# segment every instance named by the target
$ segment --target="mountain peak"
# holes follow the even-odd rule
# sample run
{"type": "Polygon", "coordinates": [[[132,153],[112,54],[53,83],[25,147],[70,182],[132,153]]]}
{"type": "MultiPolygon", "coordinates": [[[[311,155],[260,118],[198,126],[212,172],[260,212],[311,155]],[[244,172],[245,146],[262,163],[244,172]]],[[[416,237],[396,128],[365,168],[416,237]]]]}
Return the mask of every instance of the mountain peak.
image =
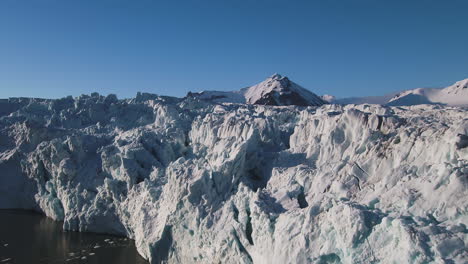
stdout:
{"type": "Polygon", "coordinates": [[[288,105],[311,106],[319,106],[327,103],[315,94],[284,77],[279,74],[275,73],[264,81],[247,89],[244,94],[246,101],[246,103],[251,104],[274,105],[288,105]]]}
{"type": "Polygon", "coordinates": [[[283,77],[283,76],[277,73],[275,73],[269,77],[269,79],[278,80],[283,79],[281,78],[286,78],[288,77],[283,77]]]}
{"type": "Polygon", "coordinates": [[[459,90],[466,89],[464,90],[468,89],[468,78],[466,79],[465,79],[458,81],[454,84],[451,86],[449,87],[453,87],[453,89],[459,90]]]}
{"type": "Polygon", "coordinates": [[[250,87],[244,88],[238,91],[232,91],[228,92],[224,91],[207,91],[196,93],[189,93],[188,97],[196,97],[203,100],[218,103],[241,103],[265,105],[270,105],[283,106],[287,105],[310,106],[320,106],[327,103],[327,102],[317,95],[293,82],[285,76],[275,73],[261,82],[250,87]]]}

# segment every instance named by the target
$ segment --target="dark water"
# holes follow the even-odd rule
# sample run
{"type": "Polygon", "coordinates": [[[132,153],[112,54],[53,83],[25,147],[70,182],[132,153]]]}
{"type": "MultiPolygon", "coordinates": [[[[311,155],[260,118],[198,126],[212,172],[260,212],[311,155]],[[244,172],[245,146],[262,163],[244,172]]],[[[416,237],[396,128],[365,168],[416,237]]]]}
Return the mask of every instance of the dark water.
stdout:
{"type": "Polygon", "coordinates": [[[34,212],[18,210],[0,210],[0,264],[9,263],[23,263],[27,264],[42,263],[88,263],[92,264],[96,263],[127,264],[148,264],[137,252],[133,240],[114,236],[89,233],[71,232],[64,232],[62,228],[62,223],[56,222],[34,212]]]}

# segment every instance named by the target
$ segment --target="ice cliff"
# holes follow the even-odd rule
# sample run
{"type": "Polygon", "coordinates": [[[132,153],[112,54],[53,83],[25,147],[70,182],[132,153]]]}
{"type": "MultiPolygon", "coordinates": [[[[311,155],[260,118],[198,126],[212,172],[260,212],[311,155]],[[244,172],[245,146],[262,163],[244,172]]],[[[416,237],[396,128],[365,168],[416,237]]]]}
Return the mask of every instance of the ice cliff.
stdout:
{"type": "Polygon", "coordinates": [[[19,98],[0,101],[0,208],[33,208],[56,220],[63,221],[63,227],[68,230],[101,232],[124,235],[134,239],[140,254],[155,263],[468,263],[468,109],[428,105],[405,107],[386,107],[375,105],[325,105],[320,107],[270,106],[238,104],[213,104],[194,98],[179,99],[142,94],[133,99],[119,100],[114,96],[93,95],[74,98],[70,97],[54,100],[19,98]]]}

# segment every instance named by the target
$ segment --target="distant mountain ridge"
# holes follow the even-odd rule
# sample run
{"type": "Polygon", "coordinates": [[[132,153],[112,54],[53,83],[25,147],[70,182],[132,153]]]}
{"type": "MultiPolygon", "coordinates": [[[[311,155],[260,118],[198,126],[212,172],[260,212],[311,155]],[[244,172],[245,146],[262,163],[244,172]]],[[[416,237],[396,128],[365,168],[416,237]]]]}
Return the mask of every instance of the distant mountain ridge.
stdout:
{"type": "Polygon", "coordinates": [[[392,106],[405,106],[423,104],[437,104],[453,106],[468,106],[468,79],[461,80],[450,86],[441,89],[433,88],[420,88],[399,92],[395,92],[380,96],[337,98],[335,96],[327,94],[320,96],[302,87],[289,79],[290,78],[275,74],[263,81],[255,85],[235,91],[217,91],[189,92],[187,96],[215,103],[239,103],[283,106],[287,105],[308,106],[320,106],[324,104],[376,104],[392,106]]]}
{"type": "Polygon", "coordinates": [[[468,78],[463,80],[459,81],[452,85],[442,89],[426,88],[420,88],[406,91],[397,95],[389,100],[387,104],[392,106],[403,105],[426,104],[441,104],[455,106],[464,106],[468,105],[468,78]]]}
{"type": "Polygon", "coordinates": [[[262,82],[256,85],[236,91],[205,91],[197,93],[189,93],[187,97],[196,97],[200,99],[217,103],[240,103],[264,105],[286,106],[286,105],[309,106],[320,106],[327,103],[323,98],[293,82],[288,78],[278,74],[274,74],[262,82]]]}
{"type": "Polygon", "coordinates": [[[424,104],[438,104],[452,106],[468,106],[468,79],[459,81],[452,85],[444,88],[420,88],[408,90],[401,92],[396,92],[381,96],[363,97],[358,97],[335,99],[329,102],[331,103],[342,104],[361,104],[365,103],[372,104],[378,104],[392,106],[406,106],[424,104]]]}

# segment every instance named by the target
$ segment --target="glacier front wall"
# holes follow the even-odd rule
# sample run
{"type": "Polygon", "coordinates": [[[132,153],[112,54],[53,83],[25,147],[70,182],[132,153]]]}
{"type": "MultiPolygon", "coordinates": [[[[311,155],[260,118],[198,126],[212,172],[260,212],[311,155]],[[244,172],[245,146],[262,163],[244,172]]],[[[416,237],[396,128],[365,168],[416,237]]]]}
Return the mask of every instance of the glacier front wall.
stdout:
{"type": "Polygon", "coordinates": [[[427,105],[402,108],[383,107],[375,105],[323,106],[319,108],[273,107],[237,104],[213,105],[190,98],[185,100],[142,94],[133,99],[119,100],[114,96],[93,95],[52,100],[18,98],[0,101],[0,207],[34,209],[62,222],[65,229],[119,234],[135,239],[139,253],[153,263],[461,263],[467,263],[468,223],[468,110],[427,105]]]}

